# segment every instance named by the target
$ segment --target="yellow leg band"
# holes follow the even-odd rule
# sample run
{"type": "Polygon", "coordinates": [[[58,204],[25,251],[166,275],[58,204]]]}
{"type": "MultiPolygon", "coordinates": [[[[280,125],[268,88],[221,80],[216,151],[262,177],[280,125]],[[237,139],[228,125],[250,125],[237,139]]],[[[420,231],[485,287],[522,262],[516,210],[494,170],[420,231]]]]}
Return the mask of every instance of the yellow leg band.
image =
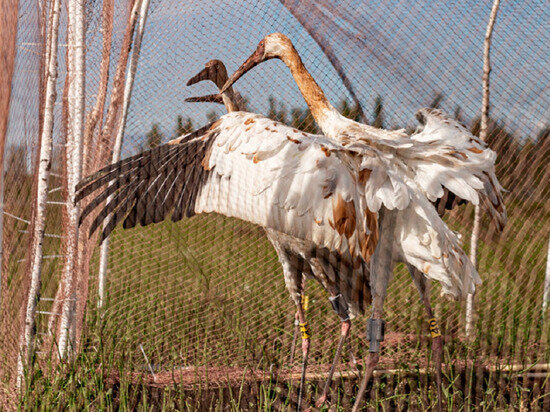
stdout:
{"type": "Polygon", "coordinates": [[[429,320],[429,327],[432,339],[433,338],[435,338],[441,336],[441,334],[435,318],[433,318],[429,320]]]}
{"type": "Polygon", "coordinates": [[[302,295],[301,297],[301,301],[302,307],[304,311],[308,311],[309,307],[309,296],[307,295],[302,295]]]}
{"type": "Polygon", "coordinates": [[[303,323],[299,323],[301,334],[302,339],[308,339],[311,335],[310,336],[309,326],[307,322],[303,323]]]}

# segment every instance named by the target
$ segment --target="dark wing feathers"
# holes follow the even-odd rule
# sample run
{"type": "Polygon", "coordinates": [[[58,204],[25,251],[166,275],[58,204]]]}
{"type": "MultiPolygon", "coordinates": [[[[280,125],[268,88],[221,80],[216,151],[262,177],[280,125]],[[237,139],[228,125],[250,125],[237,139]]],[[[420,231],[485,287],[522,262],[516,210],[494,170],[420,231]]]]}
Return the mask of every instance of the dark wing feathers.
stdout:
{"type": "Polygon", "coordinates": [[[177,143],[165,144],[113,164],[109,165],[80,182],[77,186],[77,200],[81,200],[104,186],[103,191],[94,197],[84,209],[80,218],[80,222],[111,195],[109,200],[92,222],[90,229],[90,236],[112,212],[112,217],[105,225],[102,235],[102,240],[108,236],[120,221],[124,220],[124,228],[134,227],[138,222],[142,225],[159,222],[166,218],[170,211],[174,210],[172,221],[180,220],[184,215],[190,216],[194,215],[195,200],[202,185],[206,180],[210,172],[203,167],[202,163],[217,135],[211,128],[212,124],[188,135],[177,143]]]}
{"type": "Polygon", "coordinates": [[[107,166],[87,177],[76,185],[77,196],[75,201],[79,201],[115,177],[128,171],[133,169],[138,165],[140,160],[147,152],[143,152],[107,166]]]}
{"type": "Polygon", "coordinates": [[[444,215],[446,210],[452,210],[459,205],[468,203],[467,201],[459,197],[455,194],[451,192],[446,188],[444,188],[444,193],[442,197],[433,202],[434,205],[440,217],[444,215]]]}

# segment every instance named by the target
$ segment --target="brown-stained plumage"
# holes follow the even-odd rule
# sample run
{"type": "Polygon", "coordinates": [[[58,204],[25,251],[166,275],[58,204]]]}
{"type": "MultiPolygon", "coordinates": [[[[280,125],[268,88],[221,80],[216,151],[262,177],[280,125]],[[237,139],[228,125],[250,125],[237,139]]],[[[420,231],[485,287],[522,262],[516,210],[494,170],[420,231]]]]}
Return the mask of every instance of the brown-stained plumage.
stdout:
{"type": "Polygon", "coordinates": [[[334,226],[337,231],[340,235],[345,235],[349,239],[354,234],[356,226],[356,220],[355,207],[353,200],[349,202],[344,201],[344,200],[340,194],[333,203],[333,220],[334,226]]]}
{"type": "MultiPolygon", "coordinates": [[[[371,351],[366,372],[353,410],[357,410],[368,381],[377,362],[380,338],[377,334],[381,329],[383,307],[390,271],[397,259],[389,258],[394,252],[406,261],[428,312],[432,316],[429,300],[429,278],[441,280],[444,288],[453,283],[454,295],[465,297],[481,279],[464,252],[457,245],[458,241],[427,203],[427,199],[433,200],[438,214],[461,203],[460,195],[476,203],[481,197],[481,202],[493,217],[499,230],[506,223],[506,215],[500,192],[501,188],[494,173],[494,157],[490,150],[457,122],[436,109],[421,109],[416,115],[425,130],[409,137],[404,132],[379,129],[345,118],[328,102],[319,86],[308,72],[291,41],[281,33],[274,33],[265,37],[254,51],[223,87],[228,88],[240,77],[253,67],[268,59],[279,58],[287,65],[313,116],[324,134],[346,147],[366,146],[366,153],[375,148],[387,162],[375,171],[375,178],[371,180],[371,170],[359,172],[358,181],[364,184],[367,195],[375,193],[377,185],[388,177],[390,182],[385,188],[390,195],[381,202],[390,210],[384,219],[381,208],[380,225],[385,229],[379,233],[376,229],[370,232],[372,240],[368,242],[363,233],[357,232],[363,257],[371,255],[380,237],[381,246],[374,255],[371,282],[374,297],[372,323],[373,327],[369,336],[371,351]],[[434,252],[414,234],[431,236],[437,226],[446,243],[445,250],[450,252],[453,262],[437,257],[447,252],[434,252]],[[386,169],[415,182],[412,196],[399,191],[405,186],[382,173],[386,169]],[[412,214],[407,200],[416,199],[423,204],[425,218],[412,214]],[[395,230],[394,224],[400,225],[400,230],[395,230]]],[[[333,216],[328,223],[342,234],[346,232],[346,206],[336,198],[333,204],[333,216]]],[[[439,399],[442,393],[441,378],[441,356],[437,357],[436,377],[439,399]]],[[[369,205],[377,212],[380,204],[371,199],[369,205]]],[[[321,406],[327,396],[324,392],[316,406],[321,406]]],[[[365,164],[371,168],[375,160],[364,159],[365,164]]],[[[367,226],[375,226],[367,211],[366,219],[371,221],[367,226]]],[[[434,348],[438,347],[441,355],[441,344],[434,341],[434,348]]]]}

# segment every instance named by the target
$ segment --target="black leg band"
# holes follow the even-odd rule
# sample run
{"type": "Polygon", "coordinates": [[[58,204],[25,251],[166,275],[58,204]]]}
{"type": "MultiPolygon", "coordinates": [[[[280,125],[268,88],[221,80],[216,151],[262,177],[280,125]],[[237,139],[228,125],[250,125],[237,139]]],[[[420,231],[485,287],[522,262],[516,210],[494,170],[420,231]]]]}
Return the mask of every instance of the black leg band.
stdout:
{"type": "Polygon", "coordinates": [[[349,314],[349,310],[347,302],[344,300],[341,294],[337,294],[339,295],[329,297],[329,301],[330,301],[334,311],[341,319],[343,321],[347,321],[350,319],[349,314]]]}
{"type": "Polygon", "coordinates": [[[377,318],[369,318],[367,322],[367,329],[366,334],[369,341],[369,352],[379,352],[380,348],[380,342],[384,341],[385,329],[385,320],[377,318]]]}

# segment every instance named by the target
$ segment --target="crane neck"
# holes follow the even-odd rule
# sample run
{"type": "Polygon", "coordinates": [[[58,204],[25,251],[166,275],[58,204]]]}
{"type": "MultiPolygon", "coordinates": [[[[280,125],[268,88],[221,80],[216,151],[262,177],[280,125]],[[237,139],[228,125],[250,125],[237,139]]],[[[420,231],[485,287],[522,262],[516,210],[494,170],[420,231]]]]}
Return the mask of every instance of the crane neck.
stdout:
{"type": "Polygon", "coordinates": [[[241,110],[236,102],[236,98],[234,93],[232,87],[229,87],[225,92],[221,94],[222,99],[228,113],[229,113],[241,110]]]}
{"type": "Polygon", "coordinates": [[[313,117],[324,132],[329,129],[328,121],[331,116],[331,112],[337,112],[329,102],[322,90],[308,71],[302,61],[298,53],[294,47],[289,47],[281,57],[281,60],[286,64],[297,84],[300,91],[310,110],[313,117]]]}

